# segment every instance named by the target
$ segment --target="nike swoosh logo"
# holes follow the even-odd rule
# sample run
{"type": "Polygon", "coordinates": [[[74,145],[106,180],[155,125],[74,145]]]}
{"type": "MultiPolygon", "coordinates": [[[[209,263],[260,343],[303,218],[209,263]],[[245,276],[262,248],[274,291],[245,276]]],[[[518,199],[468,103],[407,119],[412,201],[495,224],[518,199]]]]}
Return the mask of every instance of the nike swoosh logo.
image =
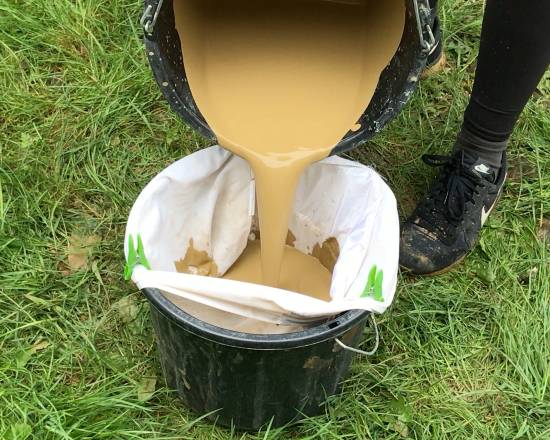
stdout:
{"type": "Polygon", "coordinates": [[[487,212],[484,206],[482,207],[481,216],[481,226],[483,226],[487,220],[492,210],[492,206],[487,212]]]}
{"type": "Polygon", "coordinates": [[[483,174],[488,174],[490,170],[490,169],[487,165],[483,164],[480,164],[476,166],[475,165],[474,169],[479,172],[483,174]]]}

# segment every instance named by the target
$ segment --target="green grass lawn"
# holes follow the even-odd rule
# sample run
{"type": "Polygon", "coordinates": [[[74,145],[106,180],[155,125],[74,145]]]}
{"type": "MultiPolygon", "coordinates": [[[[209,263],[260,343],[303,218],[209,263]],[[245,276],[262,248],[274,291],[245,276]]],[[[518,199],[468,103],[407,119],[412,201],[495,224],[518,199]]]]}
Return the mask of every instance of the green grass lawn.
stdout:
{"type": "MultiPolygon", "coordinates": [[[[483,233],[479,244],[464,264],[449,274],[434,278],[402,278],[393,308],[379,319],[382,336],[381,348],[373,358],[357,358],[340,395],[333,397],[325,415],[283,429],[244,434],[213,426],[187,410],[165,386],[159,369],[147,304],[135,287],[123,280],[123,234],[130,207],[143,186],[166,165],[206,144],[169,110],[154,81],[144,55],[140,27],[141,3],[137,0],[1,0],[0,5],[0,438],[5,439],[362,439],[550,439],[550,75],[546,76],[522,116],[510,146],[511,173],[502,200],[483,233]]],[[[424,81],[410,104],[384,132],[351,157],[376,166],[396,191],[402,213],[408,213],[433,176],[419,158],[425,152],[445,152],[453,143],[472,84],[482,8],[482,0],[444,0],[442,13],[449,66],[443,73],[424,81]]]]}

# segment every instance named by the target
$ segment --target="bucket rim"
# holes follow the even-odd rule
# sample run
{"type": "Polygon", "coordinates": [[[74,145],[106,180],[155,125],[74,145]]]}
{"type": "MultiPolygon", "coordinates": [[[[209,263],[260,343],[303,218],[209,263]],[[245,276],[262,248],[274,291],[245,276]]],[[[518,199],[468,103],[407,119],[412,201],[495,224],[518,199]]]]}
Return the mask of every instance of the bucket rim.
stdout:
{"type": "Polygon", "coordinates": [[[155,288],[146,288],[141,291],[153,307],[165,317],[186,331],[194,335],[219,344],[239,348],[257,350],[283,350],[304,347],[324,342],[331,339],[336,339],[348,330],[366,320],[372,312],[363,310],[352,310],[345,312],[330,320],[318,326],[297,332],[278,334],[253,334],[229,330],[205,322],[189,314],[178,307],[163,295],[161,291],[155,288]]]}

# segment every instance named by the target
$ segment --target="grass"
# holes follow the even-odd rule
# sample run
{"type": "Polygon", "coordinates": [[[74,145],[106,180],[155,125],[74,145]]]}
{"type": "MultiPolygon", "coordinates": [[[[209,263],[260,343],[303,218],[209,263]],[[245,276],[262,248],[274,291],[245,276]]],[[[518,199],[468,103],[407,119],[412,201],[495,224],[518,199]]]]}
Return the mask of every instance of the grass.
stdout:
{"type": "MultiPolygon", "coordinates": [[[[464,264],[449,274],[434,278],[402,278],[394,307],[381,318],[382,345],[371,359],[357,359],[340,395],[333,397],[325,415],[283,429],[244,434],[213,426],[190,413],[164,385],[155,356],[155,346],[146,303],[133,286],[123,281],[122,235],[129,210],[140,189],[166,165],[206,144],[169,110],[151,76],[144,54],[137,23],[142,9],[138,0],[3,0],[0,7],[0,437],[7,439],[346,439],[550,439],[550,248],[542,239],[550,212],[550,78],[547,74],[521,118],[510,145],[511,175],[502,201],[483,232],[480,243],[464,264]],[[79,251],[79,243],[89,244],[89,250],[79,251]]],[[[385,132],[351,157],[377,166],[395,190],[403,213],[409,212],[432,176],[419,160],[421,152],[445,152],[454,140],[471,87],[481,18],[482,0],[446,0],[442,6],[446,50],[451,64],[442,74],[424,81],[410,104],[385,132]]]]}

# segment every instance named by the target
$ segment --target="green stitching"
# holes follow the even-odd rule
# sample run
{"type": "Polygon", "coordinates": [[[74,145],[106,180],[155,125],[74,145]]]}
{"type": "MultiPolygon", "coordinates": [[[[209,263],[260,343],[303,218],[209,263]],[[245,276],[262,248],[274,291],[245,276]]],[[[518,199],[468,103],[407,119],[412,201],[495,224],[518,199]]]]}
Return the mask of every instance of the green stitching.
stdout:
{"type": "Polygon", "coordinates": [[[128,240],[128,256],[124,271],[124,277],[127,282],[131,279],[134,270],[137,265],[143,265],[146,269],[151,270],[150,263],[146,257],[141,236],[139,233],[137,236],[137,252],[133,237],[130,233],[128,240]]]}
{"type": "Polygon", "coordinates": [[[384,301],[382,285],[383,285],[383,270],[378,271],[377,265],[373,265],[369,273],[367,283],[361,297],[362,298],[370,296],[375,300],[380,302],[384,301]]]}

